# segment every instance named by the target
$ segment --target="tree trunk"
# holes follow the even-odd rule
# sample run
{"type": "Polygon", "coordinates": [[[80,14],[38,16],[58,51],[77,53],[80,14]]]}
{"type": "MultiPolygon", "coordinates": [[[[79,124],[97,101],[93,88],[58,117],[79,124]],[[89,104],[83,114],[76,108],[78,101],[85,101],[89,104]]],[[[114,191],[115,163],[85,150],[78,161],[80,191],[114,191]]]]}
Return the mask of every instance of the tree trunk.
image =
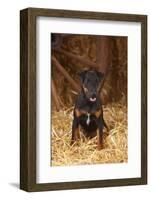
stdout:
{"type": "Polygon", "coordinates": [[[109,37],[107,36],[100,36],[100,37],[98,36],[96,40],[97,40],[97,44],[96,42],[97,47],[96,50],[97,48],[96,57],[96,62],[99,66],[99,71],[104,73],[105,74],[107,73],[109,68],[111,64],[111,42],[109,37]]]}

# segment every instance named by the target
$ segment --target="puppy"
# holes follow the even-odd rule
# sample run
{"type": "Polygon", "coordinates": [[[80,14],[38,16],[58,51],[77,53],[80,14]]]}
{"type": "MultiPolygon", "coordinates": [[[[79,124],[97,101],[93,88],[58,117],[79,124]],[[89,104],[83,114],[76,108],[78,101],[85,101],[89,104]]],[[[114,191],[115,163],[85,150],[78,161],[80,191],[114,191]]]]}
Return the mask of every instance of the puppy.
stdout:
{"type": "Polygon", "coordinates": [[[79,126],[81,126],[84,131],[85,136],[89,138],[94,138],[97,134],[97,145],[98,149],[102,149],[103,148],[102,139],[103,133],[103,129],[104,127],[108,128],[104,120],[103,115],[103,111],[100,96],[101,84],[104,77],[102,73],[95,70],[87,70],[80,73],[79,73],[81,84],[81,91],[79,94],[75,104],[74,111],[74,117],[72,127],[72,132],[71,145],[76,141],[79,139],[79,126]]]}

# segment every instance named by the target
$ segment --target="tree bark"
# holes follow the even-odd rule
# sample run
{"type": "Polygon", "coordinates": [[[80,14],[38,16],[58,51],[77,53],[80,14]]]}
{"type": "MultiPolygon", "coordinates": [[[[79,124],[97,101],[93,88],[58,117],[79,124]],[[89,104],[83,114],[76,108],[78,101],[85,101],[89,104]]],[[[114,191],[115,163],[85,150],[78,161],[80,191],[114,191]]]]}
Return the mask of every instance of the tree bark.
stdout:
{"type": "Polygon", "coordinates": [[[52,93],[52,97],[54,101],[56,109],[58,112],[60,109],[60,104],[59,100],[56,89],[55,84],[53,80],[53,78],[51,82],[52,93]]]}
{"type": "Polygon", "coordinates": [[[95,63],[90,60],[83,58],[82,56],[76,55],[72,53],[65,51],[67,50],[59,49],[55,49],[55,51],[63,54],[69,57],[79,61],[80,62],[90,67],[92,67],[97,68],[98,66],[99,65],[95,63]]]}
{"type": "Polygon", "coordinates": [[[96,55],[96,62],[99,67],[99,71],[104,73],[105,74],[107,73],[109,68],[111,64],[111,41],[109,37],[110,36],[101,36],[99,37],[98,35],[97,40],[97,44],[96,42],[97,47],[96,50],[97,48],[96,55]]]}
{"type": "Polygon", "coordinates": [[[64,68],[55,57],[55,56],[52,55],[52,61],[53,63],[57,68],[63,75],[66,79],[71,85],[73,89],[77,91],[77,92],[80,91],[80,87],[79,86],[72,78],[64,68]]]}

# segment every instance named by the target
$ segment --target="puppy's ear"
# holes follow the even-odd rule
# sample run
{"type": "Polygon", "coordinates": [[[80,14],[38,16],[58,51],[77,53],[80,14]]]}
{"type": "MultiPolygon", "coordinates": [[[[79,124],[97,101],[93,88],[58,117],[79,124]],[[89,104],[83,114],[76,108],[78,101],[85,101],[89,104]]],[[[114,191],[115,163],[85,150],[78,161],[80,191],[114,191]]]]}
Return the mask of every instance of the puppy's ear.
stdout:
{"type": "Polygon", "coordinates": [[[87,72],[87,70],[81,72],[79,72],[78,75],[80,79],[80,82],[83,83],[85,78],[85,76],[87,72]]]}
{"type": "Polygon", "coordinates": [[[104,77],[104,73],[97,71],[97,75],[99,79],[100,82],[104,77]]]}

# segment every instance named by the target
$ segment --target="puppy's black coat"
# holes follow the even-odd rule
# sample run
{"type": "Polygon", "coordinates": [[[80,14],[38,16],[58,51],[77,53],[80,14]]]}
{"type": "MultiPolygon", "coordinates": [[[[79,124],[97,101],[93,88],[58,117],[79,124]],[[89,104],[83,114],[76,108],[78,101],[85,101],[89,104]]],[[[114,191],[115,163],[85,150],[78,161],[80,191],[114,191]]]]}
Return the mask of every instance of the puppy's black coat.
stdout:
{"type": "Polygon", "coordinates": [[[100,95],[101,84],[104,77],[102,73],[95,70],[86,70],[88,71],[84,71],[79,74],[82,87],[81,91],[77,99],[74,110],[74,117],[72,127],[72,136],[71,143],[72,145],[75,141],[79,139],[79,131],[78,129],[80,125],[83,128],[85,136],[91,138],[97,135],[98,147],[100,150],[102,147],[102,141],[103,129],[104,127],[108,128],[107,127],[103,118],[103,111],[101,102],[100,95]]]}

